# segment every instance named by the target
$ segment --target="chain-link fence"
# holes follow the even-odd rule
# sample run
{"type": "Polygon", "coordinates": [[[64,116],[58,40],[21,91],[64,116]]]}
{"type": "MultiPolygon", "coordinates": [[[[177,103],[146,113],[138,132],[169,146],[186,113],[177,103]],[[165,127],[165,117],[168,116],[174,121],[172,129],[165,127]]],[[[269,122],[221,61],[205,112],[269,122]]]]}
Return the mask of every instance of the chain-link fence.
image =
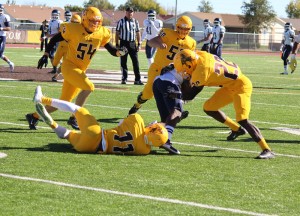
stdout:
{"type": "MultiPolygon", "coordinates": [[[[223,50],[242,51],[279,51],[281,45],[281,41],[283,36],[282,34],[272,34],[266,33],[260,34],[242,33],[226,32],[223,43],[223,50]]],[[[39,31],[41,23],[35,24],[37,23],[17,23],[11,22],[12,31],[8,35],[8,43],[32,43],[33,39],[25,41],[18,41],[18,38],[25,38],[29,36],[28,32],[32,32],[36,31],[36,34],[29,34],[33,37],[37,37],[37,44],[39,40],[39,31]],[[14,40],[10,40],[10,38],[14,40]]],[[[193,31],[189,34],[197,41],[203,38],[203,31],[193,31]]],[[[114,43],[115,27],[108,27],[111,31],[112,39],[111,37],[111,42],[114,43]]],[[[203,44],[198,44],[199,49],[203,44]]],[[[141,33],[143,30],[141,28],[141,33]]]]}

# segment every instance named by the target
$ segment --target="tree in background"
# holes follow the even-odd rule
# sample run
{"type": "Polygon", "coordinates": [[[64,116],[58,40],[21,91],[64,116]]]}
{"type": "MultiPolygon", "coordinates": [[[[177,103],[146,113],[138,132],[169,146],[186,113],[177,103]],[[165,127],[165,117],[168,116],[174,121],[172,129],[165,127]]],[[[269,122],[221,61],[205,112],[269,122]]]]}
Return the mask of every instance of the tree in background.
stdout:
{"type": "Polygon", "coordinates": [[[243,15],[245,16],[240,16],[240,21],[241,19],[242,23],[246,25],[249,32],[251,32],[260,33],[263,28],[264,28],[268,29],[271,24],[273,24],[276,14],[272,7],[269,3],[268,0],[252,0],[248,3],[244,1],[242,7],[241,7],[243,15]]]}
{"type": "Polygon", "coordinates": [[[84,9],[85,8],[76,5],[72,5],[68,4],[64,6],[64,9],[67,10],[74,12],[81,13],[84,9]]]}
{"type": "Polygon", "coordinates": [[[286,6],[285,10],[286,14],[287,12],[288,18],[300,18],[300,0],[291,0],[289,4],[286,6]]]}
{"type": "Polygon", "coordinates": [[[126,0],[128,1],[124,4],[121,4],[118,8],[118,10],[123,10],[125,11],[127,7],[133,7],[135,11],[139,11],[146,12],[151,9],[155,10],[158,14],[167,14],[166,10],[165,10],[161,7],[159,3],[156,2],[156,0],[126,0]]]}
{"type": "Polygon", "coordinates": [[[6,4],[11,5],[16,5],[16,0],[11,0],[13,1],[7,0],[6,3],[6,4]]]}
{"type": "Polygon", "coordinates": [[[90,1],[86,1],[83,3],[84,7],[86,7],[91,6],[96,7],[101,10],[114,10],[116,6],[112,4],[107,0],[88,0],[90,1]]]}
{"type": "Polygon", "coordinates": [[[209,13],[213,13],[213,7],[209,1],[202,0],[200,3],[200,5],[198,7],[198,11],[200,12],[209,13]]]}

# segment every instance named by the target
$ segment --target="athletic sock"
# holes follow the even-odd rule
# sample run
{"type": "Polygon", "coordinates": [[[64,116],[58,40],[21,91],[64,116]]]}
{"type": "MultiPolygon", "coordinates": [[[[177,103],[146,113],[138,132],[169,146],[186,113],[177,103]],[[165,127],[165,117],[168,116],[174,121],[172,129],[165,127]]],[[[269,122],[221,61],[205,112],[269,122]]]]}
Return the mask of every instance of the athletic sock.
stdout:
{"type": "Polygon", "coordinates": [[[230,128],[230,129],[234,131],[238,131],[240,127],[236,122],[231,119],[232,118],[227,117],[224,123],[224,124],[230,128]]]}

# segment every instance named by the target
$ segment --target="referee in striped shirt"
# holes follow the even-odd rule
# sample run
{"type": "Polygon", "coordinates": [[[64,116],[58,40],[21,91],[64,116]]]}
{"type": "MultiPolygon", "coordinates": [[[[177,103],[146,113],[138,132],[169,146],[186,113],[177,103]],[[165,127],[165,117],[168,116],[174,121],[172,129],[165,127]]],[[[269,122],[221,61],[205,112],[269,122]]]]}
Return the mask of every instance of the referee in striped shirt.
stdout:
{"type": "Polygon", "coordinates": [[[128,51],[128,53],[120,58],[121,58],[122,81],[121,84],[126,84],[126,83],[128,76],[127,60],[128,54],[129,54],[132,61],[135,78],[134,84],[137,85],[144,85],[141,81],[141,77],[139,68],[138,53],[140,49],[141,41],[141,37],[139,24],[138,20],[134,19],[133,17],[133,13],[134,11],[132,7],[128,7],[126,10],[126,14],[124,18],[120,19],[117,24],[116,31],[116,36],[115,38],[117,47],[126,47],[128,51]]]}

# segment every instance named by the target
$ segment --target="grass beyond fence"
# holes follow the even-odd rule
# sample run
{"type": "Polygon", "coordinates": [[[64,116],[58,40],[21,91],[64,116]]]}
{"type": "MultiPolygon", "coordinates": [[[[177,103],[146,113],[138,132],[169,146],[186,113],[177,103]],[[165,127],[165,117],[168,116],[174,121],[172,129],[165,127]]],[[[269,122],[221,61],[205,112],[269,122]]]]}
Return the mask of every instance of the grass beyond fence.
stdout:
{"type": "MultiPolygon", "coordinates": [[[[299,215],[300,185],[300,132],[299,128],[300,88],[300,73],[299,69],[292,75],[283,76],[278,74],[283,70],[282,62],[279,56],[253,55],[224,55],[224,59],[238,63],[242,70],[253,82],[252,108],[250,118],[258,127],[277,156],[271,160],[254,160],[261,150],[248,134],[232,142],[225,141],[229,130],[223,125],[206,116],[202,109],[203,104],[214,92],[216,88],[205,88],[194,101],[186,104],[185,109],[190,111],[190,116],[178,125],[173,136],[174,146],[180,150],[182,154],[178,156],[170,156],[165,150],[155,149],[149,156],[127,156],[80,154],[73,151],[67,141],[58,139],[45,123],[40,121],[38,131],[30,131],[24,115],[34,110],[32,98],[35,87],[41,84],[45,95],[52,97],[59,97],[61,83],[48,83],[0,81],[0,102],[1,106],[0,119],[0,152],[7,154],[6,158],[0,158],[0,197],[1,215],[168,215],[299,215]]],[[[86,106],[96,117],[104,129],[116,126],[120,120],[126,116],[142,87],[133,85],[97,84],[96,89],[89,97],[86,106]]],[[[6,53],[17,66],[36,66],[37,60],[42,54],[36,49],[7,49],[6,53]]],[[[119,70],[119,60],[100,50],[96,55],[90,68],[119,70]]],[[[160,119],[154,100],[149,100],[139,112],[147,123],[160,119]]],[[[68,113],[58,111],[52,114],[59,124],[67,127],[68,113]]],[[[142,70],[146,72],[147,62],[143,52],[140,56],[142,70]]],[[[232,105],[223,109],[228,116],[235,118],[232,105]]]]}

